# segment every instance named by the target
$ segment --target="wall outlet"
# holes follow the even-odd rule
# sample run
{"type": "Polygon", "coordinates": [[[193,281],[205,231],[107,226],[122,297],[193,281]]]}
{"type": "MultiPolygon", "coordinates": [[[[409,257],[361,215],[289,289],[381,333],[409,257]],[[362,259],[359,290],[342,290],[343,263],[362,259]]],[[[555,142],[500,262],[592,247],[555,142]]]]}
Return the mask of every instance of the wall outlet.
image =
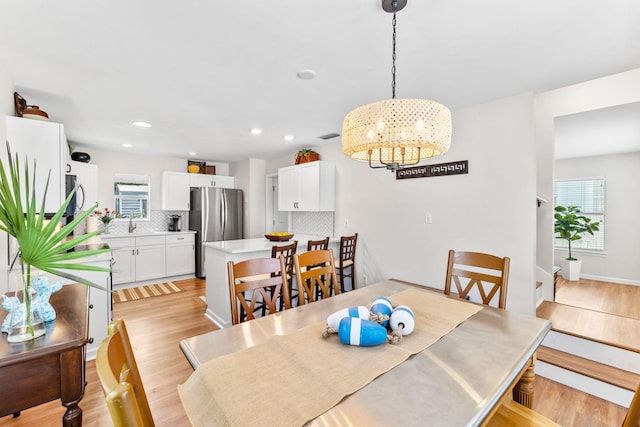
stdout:
{"type": "Polygon", "coordinates": [[[349,225],[349,221],[348,219],[344,219],[344,227],[348,227],[349,225]]]}
{"type": "Polygon", "coordinates": [[[368,284],[368,278],[365,274],[364,276],[363,274],[362,279],[364,283],[364,284],[368,284]]]}
{"type": "Polygon", "coordinates": [[[426,212],[425,215],[425,224],[432,224],[432,216],[431,212],[426,212]]]}

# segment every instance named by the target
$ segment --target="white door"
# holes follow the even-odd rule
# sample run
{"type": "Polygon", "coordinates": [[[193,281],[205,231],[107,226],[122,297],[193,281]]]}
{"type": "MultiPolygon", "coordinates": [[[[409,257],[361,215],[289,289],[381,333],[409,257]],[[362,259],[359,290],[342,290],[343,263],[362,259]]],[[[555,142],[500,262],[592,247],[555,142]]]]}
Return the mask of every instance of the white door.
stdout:
{"type": "Polygon", "coordinates": [[[281,231],[289,231],[289,214],[284,211],[280,211],[278,208],[279,195],[278,194],[278,175],[267,176],[267,193],[266,195],[267,203],[266,233],[281,231]]]}

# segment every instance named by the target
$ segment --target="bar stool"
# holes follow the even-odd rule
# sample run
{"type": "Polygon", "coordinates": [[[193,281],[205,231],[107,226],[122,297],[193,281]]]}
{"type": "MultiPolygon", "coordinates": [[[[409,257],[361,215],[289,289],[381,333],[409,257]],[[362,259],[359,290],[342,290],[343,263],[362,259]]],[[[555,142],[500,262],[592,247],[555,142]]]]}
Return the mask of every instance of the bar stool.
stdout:
{"type": "Polygon", "coordinates": [[[327,237],[325,239],[317,240],[308,240],[307,249],[307,251],[318,250],[328,250],[329,240],[331,238],[327,237]]]}
{"type": "Polygon", "coordinates": [[[345,278],[351,278],[351,290],[356,289],[355,282],[354,267],[357,238],[358,234],[357,233],[352,236],[341,236],[339,254],[339,258],[335,260],[336,268],[339,278],[341,292],[345,292],[345,278]]]}

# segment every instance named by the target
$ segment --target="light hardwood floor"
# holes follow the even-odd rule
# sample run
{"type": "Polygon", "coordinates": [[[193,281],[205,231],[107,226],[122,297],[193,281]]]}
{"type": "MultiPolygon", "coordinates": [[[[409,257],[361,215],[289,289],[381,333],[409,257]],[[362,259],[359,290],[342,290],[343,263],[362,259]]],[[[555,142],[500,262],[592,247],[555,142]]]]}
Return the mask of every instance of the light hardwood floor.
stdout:
{"type": "MultiPolygon", "coordinates": [[[[181,339],[217,329],[204,315],[205,307],[199,296],[204,295],[204,281],[193,279],[177,282],[184,292],[114,305],[114,318],[123,318],[126,323],[157,427],[177,427],[190,426],[177,393],[177,385],[183,383],[193,371],[177,345],[181,339]]],[[[534,409],[566,427],[599,427],[620,426],[626,409],[538,376],[535,381],[535,398],[534,409]]],[[[87,386],[85,395],[80,405],[84,412],[84,426],[112,426],[95,369],[95,362],[87,362],[87,386]]],[[[51,402],[22,412],[20,418],[0,417],[0,426],[22,427],[31,426],[60,426],[64,408],[57,402],[51,402]]]]}
{"type": "Polygon", "coordinates": [[[626,285],[607,282],[584,279],[577,281],[568,281],[559,277],[555,300],[556,302],[611,314],[629,318],[640,319],[640,286],[626,285]]]}

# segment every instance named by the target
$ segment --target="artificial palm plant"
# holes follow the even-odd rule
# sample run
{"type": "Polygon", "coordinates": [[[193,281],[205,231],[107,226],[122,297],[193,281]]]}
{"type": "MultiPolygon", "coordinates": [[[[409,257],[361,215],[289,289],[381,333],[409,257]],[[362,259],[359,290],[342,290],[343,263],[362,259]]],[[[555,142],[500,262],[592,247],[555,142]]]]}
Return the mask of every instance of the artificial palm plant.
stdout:
{"type": "Polygon", "coordinates": [[[32,267],[40,270],[101,289],[106,289],[92,282],[62,270],[109,271],[105,268],[73,263],[77,259],[110,251],[108,249],[68,252],[74,247],[96,235],[97,231],[73,238],[67,238],[72,232],[86,217],[92,213],[96,206],[75,217],[72,221],[57,231],[57,225],[60,221],[75,191],[70,194],[49,222],[45,220],[45,201],[49,183],[50,171],[47,180],[39,211],[37,210],[36,191],[36,161],[33,162],[33,174],[30,173],[26,156],[24,163],[24,171],[22,175],[17,152],[14,160],[7,140],[8,163],[7,167],[0,161],[0,230],[5,231],[17,240],[22,268],[24,290],[23,294],[27,329],[27,333],[34,336],[31,314],[31,283],[32,267]]]}

